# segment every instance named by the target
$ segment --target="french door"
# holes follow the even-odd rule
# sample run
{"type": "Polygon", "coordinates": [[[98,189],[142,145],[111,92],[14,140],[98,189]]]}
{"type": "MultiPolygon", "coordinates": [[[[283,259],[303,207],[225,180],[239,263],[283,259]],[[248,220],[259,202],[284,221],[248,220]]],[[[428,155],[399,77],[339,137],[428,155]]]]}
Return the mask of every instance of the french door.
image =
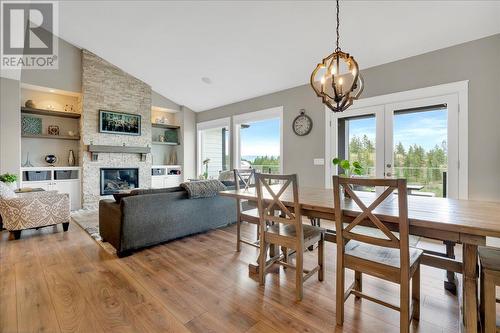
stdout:
{"type": "MultiPolygon", "coordinates": [[[[358,108],[331,115],[331,156],[358,162],[363,166],[362,175],[379,178],[388,177],[406,178],[408,183],[408,194],[413,195],[435,197],[446,197],[459,198],[459,136],[458,95],[452,94],[428,98],[411,100],[358,108]]],[[[345,170],[332,166],[330,174],[337,174],[345,170]]],[[[375,191],[373,187],[358,190],[375,191]]]]}

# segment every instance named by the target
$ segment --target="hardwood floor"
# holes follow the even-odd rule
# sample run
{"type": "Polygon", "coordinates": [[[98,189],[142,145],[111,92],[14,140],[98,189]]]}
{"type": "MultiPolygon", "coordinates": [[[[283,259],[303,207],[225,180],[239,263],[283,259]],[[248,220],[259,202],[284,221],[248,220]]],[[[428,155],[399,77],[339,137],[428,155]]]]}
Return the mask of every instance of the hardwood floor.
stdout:
{"type": "MultiPolygon", "coordinates": [[[[24,232],[21,240],[8,240],[10,234],[5,231],[0,233],[0,332],[253,332],[398,332],[399,313],[364,300],[356,301],[351,297],[345,304],[345,323],[343,328],[335,328],[335,245],[328,243],[325,248],[325,282],[309,279],[304,285],[304,299],[299,303],[295,302],[295,271],[276,267],[268,274],[265,287],[260,287],[256,275],[248,276],[248,263],[256,259],[258,249],[243,245],[240,253],[235,252],[236,230],[234,226],[186,238],[137,252],[131,256],[121,259],[107,252],[77,225],[72,223],[68,232],[63,233],[61,225],[56,231],[53,227],[24,232]]],[[[421,274],[421,320],[412,324],[412,332],[458,332],[458,305],[457,298],[443,290],[443,271],[423,266],[421,274]]],[[[363,290],[390,302],[398,302],[398,286],[366,276],[363,290]]],[[[317,253],[305,253],[305,267],[312,267],[316,261],[317,253]]],[[[242,231],[249,238],[256,226],[243,224],[242,231]]],[[[346,279],[349,284],[353,277],[349,274],[346,279]]]]}

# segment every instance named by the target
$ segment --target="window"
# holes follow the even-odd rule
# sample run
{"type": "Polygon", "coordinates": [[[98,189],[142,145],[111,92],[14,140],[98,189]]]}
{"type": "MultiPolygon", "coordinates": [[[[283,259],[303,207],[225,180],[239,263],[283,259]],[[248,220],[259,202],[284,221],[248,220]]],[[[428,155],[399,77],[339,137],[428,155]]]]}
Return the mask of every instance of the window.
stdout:
{"type": "MultiPolygon", "coordinates": [[[[359,101],[346,112],[334,114],[326,110],[326,117],[331,121],[327,129],[326,154],[330,161],[334,157],[360,162],[364,168],[364,175],[379,177],[394,177],[407,179],[409,194],[414,196],[445,197],[468,199],[467,166],[467,81],[454,83],[375,97],[359,101]]],[[[331,176],[343,170],[332,167],[329,162],[326,166],[326,185],[331,187],[331,176]]],[[[373,191],[377,189],[364,189],[373,191]]]]}
{"type": "Polygon", "coordinates": [[[198,132],[198,175],[200,178],[213,179],[217,179],[220,172],[230,170],[230,150],[229,145],[230,141],[229,128],[229,119],[225,117],[225,119],[197,124],[198,132]]]}
{"type": "Polygon", "coordinates": [[[282,173],[283,167],[282,155],[283,147],[283,107],[274,108],[238,115],[233,117],[233,127],[234,129],[233,144],[234,158],[233,165],[238,168],[246,168],[251,167],[262,173],[282,173]]]}

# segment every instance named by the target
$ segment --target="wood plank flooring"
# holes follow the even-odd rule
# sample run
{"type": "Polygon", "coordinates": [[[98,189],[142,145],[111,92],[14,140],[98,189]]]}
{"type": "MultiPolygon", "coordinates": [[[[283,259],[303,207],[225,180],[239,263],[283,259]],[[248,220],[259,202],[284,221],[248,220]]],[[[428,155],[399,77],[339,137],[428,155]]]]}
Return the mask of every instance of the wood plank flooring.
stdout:
{"type": "MultiPolygon", "coordinates": [[[[335,245],[327,243],[325,254],[326,267],[324,283],[312,278],[305,283],[304,300],[297,304],[294,299],[294,271],[277,267],[266,277],[266,287],[260,287],[255,276],[248,275],[248,263],[256,260],[257,250],[245,245],[240,253],[235,252],[235,226],[185,238],[137,252],[131,256],[121,259],[107,252],[77,225],[72,223],[68,232],[62,233],[62,226],[24,232],[20,241],[9,240],[9,232],[0,232],[0,332],[232,332],[398,332],[399,313],[364,300],[356,301],[351,297],[346,304],[344,328],[335,328],[335,245]]],[[[421,321],[412,325],[412,332],[458,332],[458,305],[457,298],[443,290],[443,271],[423,266],[421,281],[421,321]]],[[[397,286],[365,276],[364,291],[396,303],[399,298],[397,286]]],[[[316,253],[305,253],[305,267],[314,266],[316,253]]],[[[252,237],[254,225],[242,225],[246,237],[252,237]]],[[[347,282],[352,281],[353,275],[347,274],[347,282]]],[[[429,243],[433,248],[441,245],[429,243]]]]}

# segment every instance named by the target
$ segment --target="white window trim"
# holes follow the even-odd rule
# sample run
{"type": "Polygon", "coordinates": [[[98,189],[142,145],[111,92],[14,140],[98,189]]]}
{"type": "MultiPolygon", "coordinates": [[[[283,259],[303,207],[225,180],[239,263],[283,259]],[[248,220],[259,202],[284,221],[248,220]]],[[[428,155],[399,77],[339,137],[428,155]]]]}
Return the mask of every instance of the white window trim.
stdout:
{"type": "Polygon", "coordinates": [[[232,133],[232,164],[233,168],[240,168],[240,152],[241,148],[240,135],[241,124],[249,122],[253,122],[276,118],[280,118],[280,173],[283,173],[283,135],[284,131],[283,116],[283,106],[279,106],[262,110],[236,115],[232,117],[232,125],[231,129],[232,133]]]}
{"type": "MultiPolygon", "coordinates": [[[[230,128],[231,120],[230,117],[223,118],[202,122],[196,124],[197,133],[196,138],[197,136],[197,159],[196,168],[197,172],[196,177],[203,173],[202,167],[202,147],[201,143],[202,139],[201,131],[210,129],[219,128],[225,127],[230,128]]],[[[231,150],[231,146],[229,149],[231,150]]]]}
{"type": "MultiPolygon", "coordinates": [[[[355,102],[353,106],[346,111],[350,116],[354,115],[362,109],[370,107],[382,106],[385,107],[391,104],[411,102],[416,100],[449,95],[458,95],[458,130],[458,141],[458,161],[459,165],[458,176],[460,180],[458,186],[458,199],[468,199],[468,88],[469,80],[450,83],[383,95],[362,99],[355,102]]],[[[325,170],[325,188],[331,187],[331,174],[332,170],[331,161],[333,157],[331,143],[332,137],[337,134],[332,132],[332,121],[336,116],[325,106],[325,155],[326,159],[325,170]]]]}

